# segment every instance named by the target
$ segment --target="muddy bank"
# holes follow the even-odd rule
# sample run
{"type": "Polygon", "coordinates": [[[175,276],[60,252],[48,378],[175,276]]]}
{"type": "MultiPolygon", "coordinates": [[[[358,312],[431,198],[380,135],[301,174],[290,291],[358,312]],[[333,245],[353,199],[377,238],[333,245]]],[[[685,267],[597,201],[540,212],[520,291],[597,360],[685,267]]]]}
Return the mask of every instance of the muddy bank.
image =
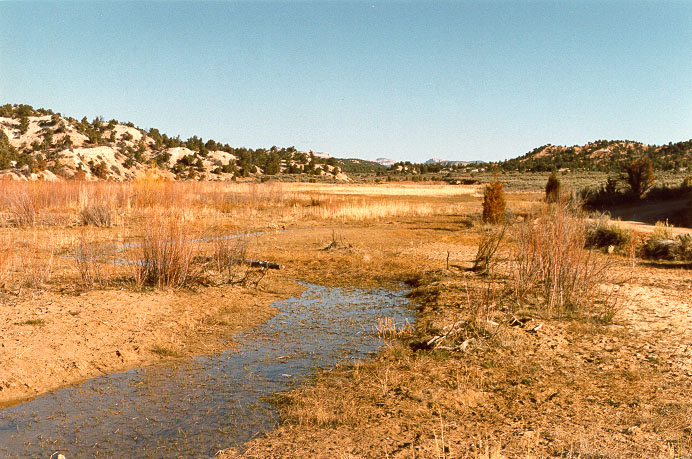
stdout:
{"type": "Polygon", "coordinates": [[[50,291],[37,293],[28,298],[4,295],[0,310],[0,407],[36,396],[48,390],[79,382],[92,377],[122,371],[172,358],[215,353],[233,346],[231,338],[237,332],[265,321],[275,313],[270,303],[300,292],[301,286],[281,276],[275,275],[266,280],[258,291],[227,286],[204,288],[199,291],[157,292],[136,292],[124,290],[91,291],[77,295],[68,295],[50,291]]]}
{"type": "Polygon", "coordinates": [[[413,321],[403,292],[336,288],[305,285],[306,290],[299,296],[274,303],[278,313],[268,321],[236,336],[237,348],[217,355],[180,361],[172,365],[158,365],[92,379],[78,386],[49,393],[33,400],[0,411],[0,454],[8,457],[45,456],[58,452],[70,457],[98,456],[139,457],[209,457],[221,448],[242,443],[274,427],[278,421],[275,406],[266,399],[270,395],[296,387],[314,372],[370,355],[386,342],[392,331],[413,321]]]}

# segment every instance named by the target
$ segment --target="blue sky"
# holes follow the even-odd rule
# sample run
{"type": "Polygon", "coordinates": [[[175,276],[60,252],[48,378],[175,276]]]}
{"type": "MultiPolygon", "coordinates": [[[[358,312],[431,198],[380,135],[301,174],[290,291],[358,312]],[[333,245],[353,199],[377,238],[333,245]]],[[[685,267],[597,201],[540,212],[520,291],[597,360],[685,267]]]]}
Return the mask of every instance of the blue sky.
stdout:
{"type": "Polygon", "coordinates": [[[692,139],[692,1],[284,1],[172,2],[168,1],[0,2],[0,103],[25,103],[54,110],[70,116],[114,118],[186,138],[195,135],[246,147],[295,146],[299,149],[328,152],[336,156],[423,161],[431,157],[459,160],[495,160],[517,156],[543,144],[579,144],[598,139],[630,139],[656,144],[692,139]]]}

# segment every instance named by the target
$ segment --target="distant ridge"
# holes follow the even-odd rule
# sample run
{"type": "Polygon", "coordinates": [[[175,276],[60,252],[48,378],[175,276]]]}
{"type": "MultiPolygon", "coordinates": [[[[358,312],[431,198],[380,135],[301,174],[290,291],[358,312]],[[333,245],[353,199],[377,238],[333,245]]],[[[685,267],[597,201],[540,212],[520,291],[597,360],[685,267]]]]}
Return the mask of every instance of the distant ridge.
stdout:
{"type": "Polygon", "coordinates": [[[80,120],[63,116],[48,109],[35,109],[28,105],[0,105],[0,178],[19,180],[52,180],[71,179],[127,181],[150,174],[173,180],[216,180],[261,179],[284,175],[304,176],[303,181],[313,177],[328,181],[350,181],[349,173],[368,173],[383,170],[383,166],[374,162],[355,159],[340,159],[323,152],[301,152],[292,147],[251,148],[235,147],[209,139],[205,141],[196,135],[184,141],[178,137],[170,137],[154,128],[145,131],[131,123],[124,123],[114,120],[107,121],[100,117],[90,121],[85,117],[80,120]]]}
{"type": "Polygon", "coordinates": [[[548,144],[537,148],[519,157],[500,162],[499,165],[506,170],[533,171],[549,171],[555,169],[569,169],[611,171],[622,171],[634,159],[644,156],[650,159],[655,169],[662,170],[685,170],[692,167],[692,139],[690,140],[658,146],[627,140],[599,140],[582,145],[575,145],[570,147],[548,144]]]}

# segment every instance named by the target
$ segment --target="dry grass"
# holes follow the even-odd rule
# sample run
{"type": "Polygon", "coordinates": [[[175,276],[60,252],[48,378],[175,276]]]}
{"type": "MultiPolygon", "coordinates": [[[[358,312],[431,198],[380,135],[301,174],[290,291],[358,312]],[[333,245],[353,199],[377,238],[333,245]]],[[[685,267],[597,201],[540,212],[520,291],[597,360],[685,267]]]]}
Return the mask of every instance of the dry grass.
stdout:
{"type": "Polygon", "coordinates": [[[213,249],[212,262],[216,271],[226,278],[227,282],[232,283],[240,283],[247,278],[249,269],[247,264],[248,242],[246,237],[234,238],[236,239],[222,238],[217,238],[213,240],[213,249]]]}
{"type": "Polygon", "coordinates": [[[110,284],[112,276],[112,264],[102,263],[103,252],[99,247],[98,243],[84,233],[82,233],[79,238],[74,251],[74,261],[78,271],[83,287],[90,289],[95,287],[104,288],[110,284]]]}
{"type": "Polygon", "coordinates": [[[3,235],[0,239],[0,288],[4,288],[14,265],[14,241],[12,237],[3,235]]]}
{"type": "Polygon", "coordinates": [[[596,302],[602,298],[601,285],[610,283],[609,270],[612,263],[590,251],[584,249],[587,239],[588,221],[573,206],[565,202],[543,205],[538,215],[532,215],[515,228],[512,258],[513,289],[520,302],[537,296],[538,308],[550,314],[578,314],[592,309],[596,302]]]}
{"type": "Polygon", "coordinates": [[[143,241],[130,252],[130,265],[135,282],[138,287],[149,285],[161,288],[180,288],[190,283],[198,273],[193,265],[193,260],[195,256],[198,236],[181,215],[164,216],[160,215],[154,217],[145,231],[143,241]]]}

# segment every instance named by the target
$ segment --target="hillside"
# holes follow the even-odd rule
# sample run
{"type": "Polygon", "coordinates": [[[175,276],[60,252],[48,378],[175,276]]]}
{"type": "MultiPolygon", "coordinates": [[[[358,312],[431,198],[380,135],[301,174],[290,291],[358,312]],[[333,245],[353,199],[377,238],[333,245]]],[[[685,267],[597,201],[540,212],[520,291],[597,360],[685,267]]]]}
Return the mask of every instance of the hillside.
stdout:
{"type": "Polygon", "coordinates": [[[350,181],[349,173],[373,172],[384,168],[377,163],[355,159],[338,159],[324,153],[301,152],[292,147],[285,148],[253,149],[232,146],[194,136],[186,140],[160,133],[158,129],[143,130],[130,123],[122,123],[116,120],[106,121],[99,117],[91,121],[64,117],[48,109],[35,109],[31,106],[6,104],[0,107],[0,177],[22,180],[58,180],[62,178],[102,179],[125,181],[150,173],[177,180],[229,180],[241,178],[263,178],[271,176],[304,176],[328,180],[350,181]]]}
{"type": "Polygon", "coordinates": [[[639,142],[624,140],[618,140],[612,141],[600,140],[581,146],[565,146],[545,145],[537,148],[522,156],[499,163],[500,167],[505,170],[529,171],[540,172],[564,168],[584,170],[607,171],[621,171],[634,159],[641,156],[648,156],[655,168],[661,170],[678,170],[692,167],[692,140],[659,146],[653,145],[647,145],[639,142]]]}

